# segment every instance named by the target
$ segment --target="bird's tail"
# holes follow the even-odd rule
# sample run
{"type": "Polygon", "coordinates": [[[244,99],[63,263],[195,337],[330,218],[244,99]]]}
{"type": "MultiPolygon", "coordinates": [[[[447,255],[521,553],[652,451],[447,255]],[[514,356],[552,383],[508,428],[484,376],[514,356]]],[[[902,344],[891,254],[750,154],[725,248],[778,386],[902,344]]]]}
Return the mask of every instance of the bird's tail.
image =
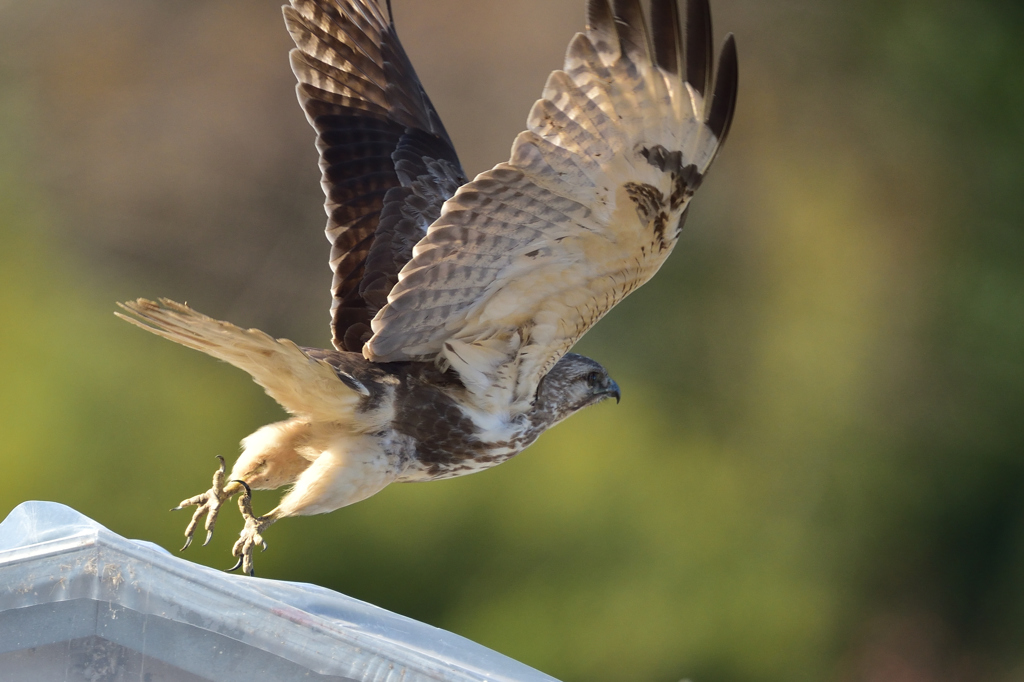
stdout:
{"type": "Polygon", "coordinates": [[[244,360],[251,348],[277,342],[258,330],[244,330],[230,323],[214,319],[193,310],[187,306],[168,299],[161,298],[156,302],[142,298],[117,305],[128,313],[115,312],[116,316],[143,329],[167,339],[213,356],[241,368],[246,369],[244,360]]]}
{"type": "Polygon", "coordinates": [[[299,416],[336,421],[352,413],[363,396],[345,384],[328,363],[312,358],[289,339],[275,339],[257,329],[243,329],[230,323],[214,319],[193,310],[187,306],[167,299],[137,300],[118,304],[127,314],[115,312],[118,317],[157,335],[227,362],[245,371],[288,411],[299,416]]]}

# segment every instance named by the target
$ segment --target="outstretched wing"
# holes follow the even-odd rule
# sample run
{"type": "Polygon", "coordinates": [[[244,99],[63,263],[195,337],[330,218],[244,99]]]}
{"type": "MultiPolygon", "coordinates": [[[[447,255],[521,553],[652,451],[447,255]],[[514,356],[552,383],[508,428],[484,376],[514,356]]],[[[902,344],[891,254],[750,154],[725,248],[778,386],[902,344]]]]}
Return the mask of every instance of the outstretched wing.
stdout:
{"type": "Polygon", "coordinates": [[[690,199],[726,137],[736,102],[737,72],[735,44],[730,34],[722,50],[713,95],[706,97],[713,58],[708,0],[690,0],[686,7],[686,38],[683,42],[676,0],[653,0],[653,27],[648,31],[638,0],[589,0],[587,33],[575,36],[568,49],[564,70],[554,72],[528,118],[528,129],[515,139],[510,161],[480,175],[457,192],[413,252],[385,306],[372,321],[374,334],[362,352],[373,362],[436,359],[455,368],[484,406],[512,398],[520,407],[532,399],[541,378],[568,349],[615,304],[654,275],[676,244],[690,199]],[[496,396],[503,386],[512,396],[496,396]]]}
{"type": "Polygon", "coordinates": [[[172,300],[161,299],[157,302],[139,299],[118,305],[130,314],[114,313],[119,317],[143,329],[196,350],[201,351],[246,371],[273,398],[291,414],[320,421],[341,421],[353,413],[369,392],[360,382],[337,372],[325,361],[313,358],[288,339],[275,339],[256,329],[242,329],[234,325],[208,317],[172,300]]]}
{"type": "Polygon", "coordinates": [[[359,352],[371,333],[369,323],[398,279],[398,272],[411,258],[413,246],[423,237],[428,226],[439,216],[441,206],[466,180],[450,140],[398,40],[388,8],[376,0],[292,0],[283,9],[286,25],[297,47],[291,53],[291,66],[298,80],[297,94],[308,119],[316,131],[328,217],[326,233],[332,245],[330,263],[333,272],[332,335],[336,349],[359,352]]]}

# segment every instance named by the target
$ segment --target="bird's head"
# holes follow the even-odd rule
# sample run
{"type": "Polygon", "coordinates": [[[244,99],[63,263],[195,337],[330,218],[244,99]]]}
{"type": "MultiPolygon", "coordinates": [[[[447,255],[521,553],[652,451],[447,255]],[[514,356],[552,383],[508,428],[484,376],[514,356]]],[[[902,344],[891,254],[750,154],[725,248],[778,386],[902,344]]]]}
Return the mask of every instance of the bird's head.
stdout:
{"type": "Polygon", "coordinates": [[[621,391],[615,381],[611,379],[606,369],[594,360],[577,354],[569,353],[560,359],[540,382],[534,407],[534,412],[540,414],[553,425],[579,410],[613,396],[618,403],[621,391]]]}

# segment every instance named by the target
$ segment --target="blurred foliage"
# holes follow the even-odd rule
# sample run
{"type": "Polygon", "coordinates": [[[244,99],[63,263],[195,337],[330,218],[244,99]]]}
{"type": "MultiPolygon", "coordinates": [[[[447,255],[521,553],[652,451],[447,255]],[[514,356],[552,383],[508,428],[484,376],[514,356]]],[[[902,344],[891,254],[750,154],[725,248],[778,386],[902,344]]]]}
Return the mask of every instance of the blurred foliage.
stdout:
{"type": "MultiPolygon", "coordinates": [[[[479,475],[425,485],[393,486],[370,500],[323,517],[284,520],[267,534],[271,549],[256,560],[261,576],[321,584],[459,633],[566,680],[758,681],[793,680],[1014,680],[1024,674],[1024,212],[1024,9],[1015,1],[766,2],[716,1],[716,25],[739,34],[742,95],[732,137],[696,202],[679,250],[652,283],[618,307],[578,347],[607,365],[624,390],[623,402],[578,414],[514,461],[479,475]]],[[[0,331],[0,515],[27,498],[66,502],[121,534],[176,548],[187,516],[164,510],[207,486],[216,454],[232,455],[241,437],[282,414],[241,372],[131,328],[112,317],[112,301],[144,294],[187,298],[201,310],[306,342],[324,344],[325,262],[310,134],[288,94],[287,41],[272,3],[211,2],[175,7],[147,0],[99,0],[84,11],[45,0],[0,10],[0,331]]],[[[472,173],[500,159],[583,12],[579,3],[396,3],[401,32],[472,173]]],[[[189,549],[188,559],[226,568],[239,519],[228,510],[210,547],[189,549]]],[[[259,494],[257,510],[272,508],[274,495],[259,494]]]]}

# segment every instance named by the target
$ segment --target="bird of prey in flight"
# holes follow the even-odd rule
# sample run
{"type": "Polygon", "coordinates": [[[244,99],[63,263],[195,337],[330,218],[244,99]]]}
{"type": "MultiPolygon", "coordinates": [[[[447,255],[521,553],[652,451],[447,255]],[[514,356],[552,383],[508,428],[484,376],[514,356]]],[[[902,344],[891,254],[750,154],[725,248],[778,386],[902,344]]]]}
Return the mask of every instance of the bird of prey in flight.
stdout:
{"type": "Polygon", "coordinates": [[[423,481],[464,475],[497,465],[525,449],[541,433],[586,406],[619,394],[619,388],[598,362],[567,351],[611,308],[656,273],[676,245],[693,195],[727,136],[735,106],[738,74],[734,39],[727,36],[712,79],[714,59],[709,0],[651,0],[649,25],[639,0],[588,0],[585,31],[570,40],[563,69],[552,72],[507,160],[469,181],[450,140],[397,37],[390,6],[382,0],[292,0],[283,9],[286,26],[297,47],[289,53],[300,103],[317,136],[331,247],[333,350],[308,348],[208,317],[167,299],[123,303],[124,319],[165,338],[216,357],[249,373],[292,417],[261,428],[242,441],[243,451],[227,476],[223,460],[210,489],[179,504],[198,507],[186,530],[186,548],[204,515],[208,543],[221,505],[237,493],[245,525],[232,551],[243,571],[252,575],[252,554],[269,525],[284,517],[325,513],[367,498],[395,481],[423,481]],[[251,489],[274,489],[292,486],[276,508],[261,517],[252,514],[251,489]]]}

